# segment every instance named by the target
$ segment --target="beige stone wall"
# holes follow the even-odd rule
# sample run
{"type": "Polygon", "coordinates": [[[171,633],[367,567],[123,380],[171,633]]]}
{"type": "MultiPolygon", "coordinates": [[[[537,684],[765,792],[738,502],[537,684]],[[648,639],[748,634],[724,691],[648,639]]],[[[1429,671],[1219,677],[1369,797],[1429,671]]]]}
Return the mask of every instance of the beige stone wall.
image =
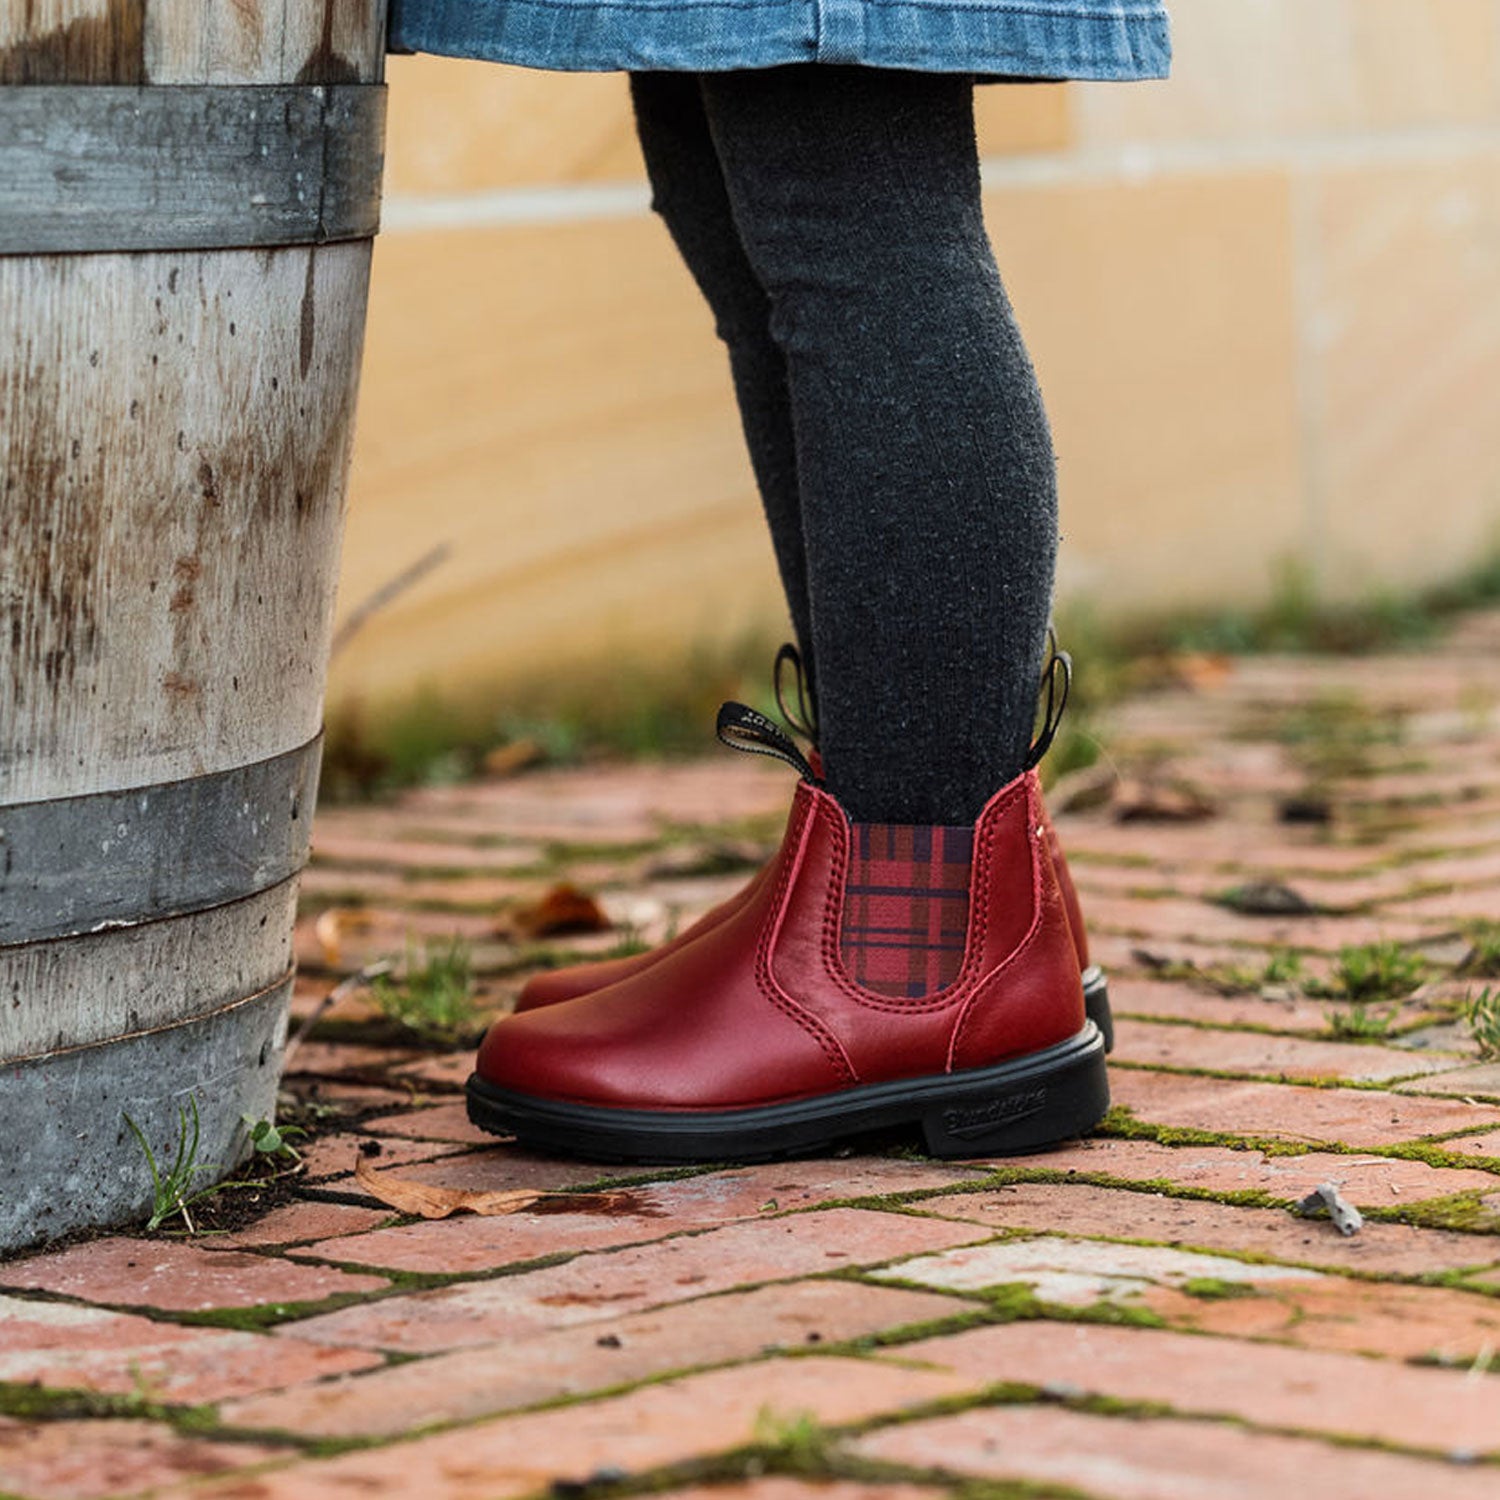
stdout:
{"type": "MultiPolygon", "coordinates": [[[[1331,593],[1420,584],[1464,569],[1500,526],[1500,447],[1493,438],[1500,355],[1500,0],[1180,0],[1175,78],[1162,84],[988,87],[979,94],[992,237],[1049,397],[1059,449],[1064,509],[1063,590],[1124,612],[1256,599],[1286,558],[1302,558],[1331,593]]],[[[342,598],[345,611],[437,543],[447,559],[362,631],[334,666],[333,699],[384,698],[425,682],[457,687],[602,654],[670,649],[777,624],[782,612],[723,363],[706,311],[648,207],[621,77],[551,75],[421,58],[393,60],[386,229],[378,248],[342,598]]]]}

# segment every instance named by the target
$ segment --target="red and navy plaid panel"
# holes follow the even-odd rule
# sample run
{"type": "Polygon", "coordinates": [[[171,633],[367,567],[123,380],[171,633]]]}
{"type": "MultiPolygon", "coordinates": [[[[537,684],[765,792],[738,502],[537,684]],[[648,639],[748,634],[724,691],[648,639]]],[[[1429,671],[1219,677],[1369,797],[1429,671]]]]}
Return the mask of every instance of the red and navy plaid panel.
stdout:
{"type": "Polygon", "coordinates": [[[969,909],[969,889],[973,847],[973,827],[873,824],[854,824],[841,936],[841,953],[847,972],[861,986],[894,997],[919,998],[944,988],[955,979],[964,959],[969,909]]]}

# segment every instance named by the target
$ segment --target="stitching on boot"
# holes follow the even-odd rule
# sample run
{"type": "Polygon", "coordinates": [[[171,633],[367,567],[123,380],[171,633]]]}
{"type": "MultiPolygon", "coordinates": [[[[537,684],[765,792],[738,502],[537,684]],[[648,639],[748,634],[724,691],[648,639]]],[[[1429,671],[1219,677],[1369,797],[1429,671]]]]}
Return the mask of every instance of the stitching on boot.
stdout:
{"type": "MultiPolygon", "coordinates": [[[[799,1005],[782,990],[771,970],[770,957],[773,935],[785,914],[785,905],[793,874],[792,861],[785,861],[780,872],[769,919],[764,922],[758,941],[755,968],[757,984],[769,1002],[800,1026],[816,1041],[837,1073],[849,1083],[858,1083],[859,1077],[837,1037],[822,1021],[799,1005]]],[[[810,796],[803,804],[795,840],[800,850],[806,839],[809,825],[819,809],[810,796]]]]}
{"type": "Polygon", "coordinates": [[[986,988],[1022,958],[1034,943],[1041,929],[1043,914],[1042,868],[1038,845],[1043,835],[1037,813],[1041,800],[1033,796],[1028,786],[1027,791],[1027,846],[1031,861],[1032,883],[1031,919],[1026,932],[1011,953],[984,976],[982,982],[969,994],[955,1026],[948,1053],[948,1071],[952,1071],[966,1034],[985,995],[986,988]]]}

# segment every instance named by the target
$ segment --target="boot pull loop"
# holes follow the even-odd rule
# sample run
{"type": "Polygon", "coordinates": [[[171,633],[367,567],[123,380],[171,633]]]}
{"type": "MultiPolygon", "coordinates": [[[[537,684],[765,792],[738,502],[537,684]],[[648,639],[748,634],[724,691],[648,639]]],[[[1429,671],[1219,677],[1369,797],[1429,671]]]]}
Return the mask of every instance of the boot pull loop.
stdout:
{"type": "Polygon", "coordinates": [[[801,655],[795,643],[786,642],[777,651],[773,672],[773,685],[778,708],[783,718],[792,729],[816,747],[818,739],[817,715],[813,702],[811,684],[801,655]],[[791,667],[796,695],[795,712],[789,703],[783,680],[783,668],[791,667]]]}
{"type": "Polygon", "coordinates": [[[1026,770],[1034,768],[1046,754],[1055,739],[1070,693],[1072,677],[1072,662],[1069,653],[1058,649],[1055,632],[1049,629],[1048,636],[1051,653],[1043,671],[1042,688],[1045,695],[1041,728],[1032,746],[1026,762],[1026,770]]]}
{"type": "Polygon", "coordinates": [[[793,741],[770,719],[746,705],[736,702],[725,702],[718,712],[716,731],[718,739],[731,749],[770,756],[786,762],[805,780],[817,782],[812,766],[793,741]]]}

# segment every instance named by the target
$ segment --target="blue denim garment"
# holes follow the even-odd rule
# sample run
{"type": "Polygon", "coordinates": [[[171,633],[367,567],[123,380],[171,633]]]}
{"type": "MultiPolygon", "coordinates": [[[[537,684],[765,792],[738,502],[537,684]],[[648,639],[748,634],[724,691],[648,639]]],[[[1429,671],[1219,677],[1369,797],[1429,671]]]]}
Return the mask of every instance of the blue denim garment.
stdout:
{"type": "Polygon", "coordinates": [[[391,0],[390,36],[392,48],[571,71],[646,70],[718,71],[812,62],[1037,78],[1143,79],[1167,75],[1171,51],[1168,16],[1163,0],[391,0]]]}

